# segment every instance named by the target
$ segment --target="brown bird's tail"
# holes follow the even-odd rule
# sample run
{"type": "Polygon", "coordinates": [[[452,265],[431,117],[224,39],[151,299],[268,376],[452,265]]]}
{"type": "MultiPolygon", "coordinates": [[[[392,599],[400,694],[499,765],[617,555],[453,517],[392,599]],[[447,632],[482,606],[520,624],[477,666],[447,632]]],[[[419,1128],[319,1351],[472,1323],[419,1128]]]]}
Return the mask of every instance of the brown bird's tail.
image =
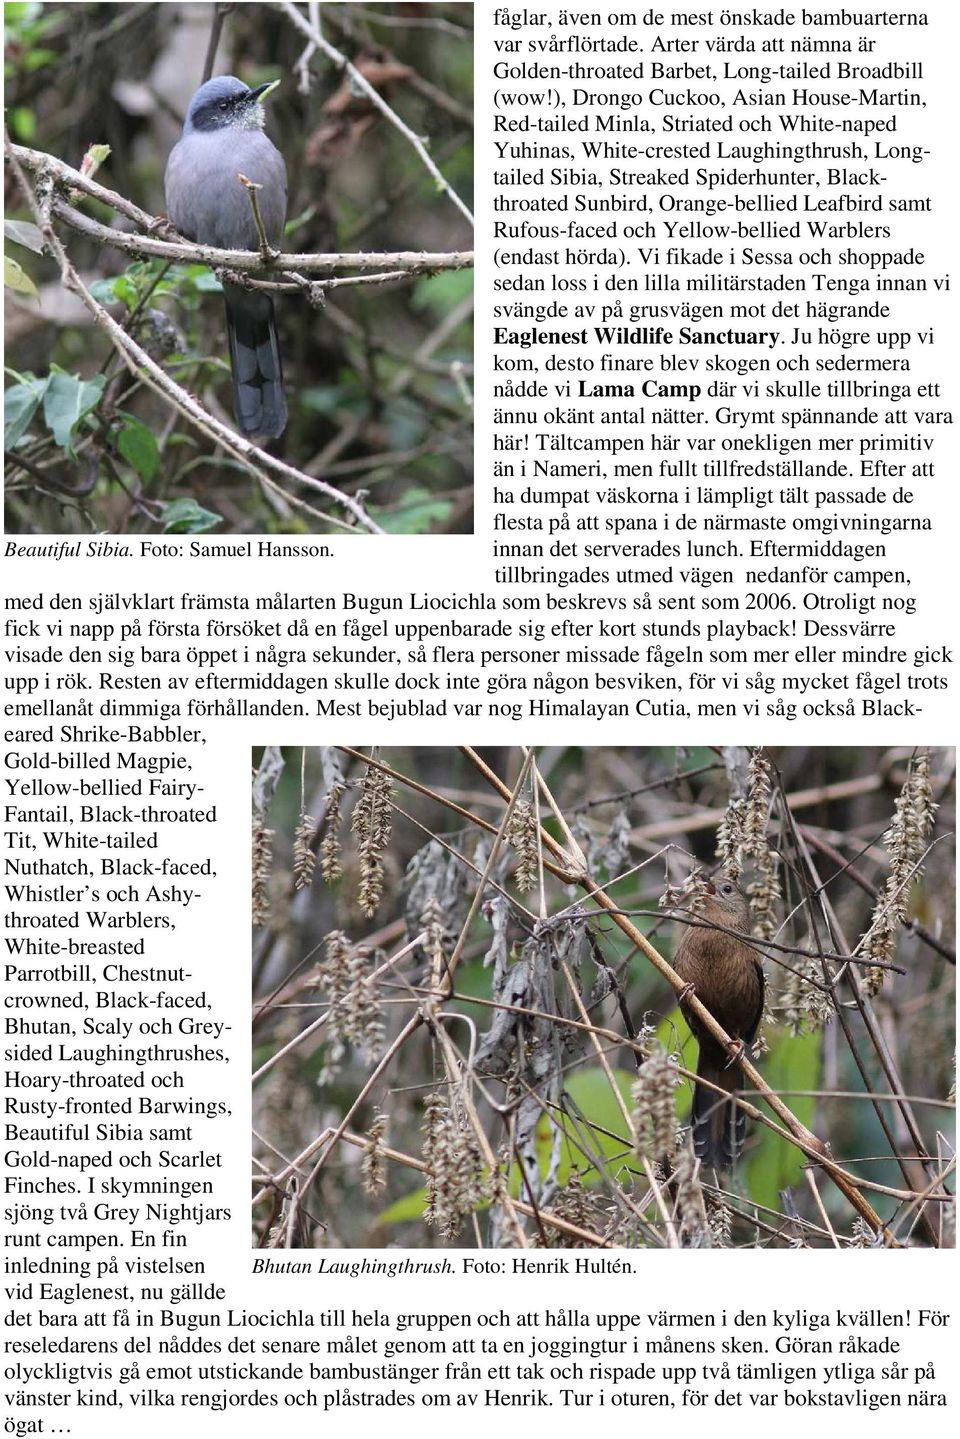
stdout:
{"type": "MultiPolygon", "coordinates": [[[[692,1116],[694,1152],[706,1168],[730,1169],[738,1158],[745,1137],[746,1115],[740,1107],[714,1090],[697,1083],[694,1088],[692,1116]]],[[[739,1063],[728,1067],[725,1054],[717,1058],[704,1054],[702,1045],[697,1070],[698,1076],[733,1095],[738,1092],[741,1081],[741,1071],[739,1063]]]]}

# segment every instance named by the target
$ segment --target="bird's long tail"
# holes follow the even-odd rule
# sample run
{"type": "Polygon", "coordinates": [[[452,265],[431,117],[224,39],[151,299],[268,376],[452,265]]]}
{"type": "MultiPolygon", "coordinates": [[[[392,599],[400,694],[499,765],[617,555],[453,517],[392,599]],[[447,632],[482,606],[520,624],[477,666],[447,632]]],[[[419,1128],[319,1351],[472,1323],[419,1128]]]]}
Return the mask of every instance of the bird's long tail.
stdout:
{"type": "Polygon", "coordinates": [[[227,329],[232,369],[236,422],[245,436],[277,437],[282,433],[287,422],[281,363],[272,298],[268,295],[244,290],[235,286],[225,286],[227,329]]]}
{"type": "MultiPolygon", "coordinates": [[[[739,1155],[745,1138],[746,1114],[735,1102],[698,1083],[694,1087],[692,1116],[694,1152],[706,1168],[730,1169],[739,1155]]],[[[739,1063],[727,1067],[725,1056],[714,1058],[701,1052],[697,1070],[698,1077],[718,1086],[731,1096],[738,1092],[742,1077],[739,1063]]]]}

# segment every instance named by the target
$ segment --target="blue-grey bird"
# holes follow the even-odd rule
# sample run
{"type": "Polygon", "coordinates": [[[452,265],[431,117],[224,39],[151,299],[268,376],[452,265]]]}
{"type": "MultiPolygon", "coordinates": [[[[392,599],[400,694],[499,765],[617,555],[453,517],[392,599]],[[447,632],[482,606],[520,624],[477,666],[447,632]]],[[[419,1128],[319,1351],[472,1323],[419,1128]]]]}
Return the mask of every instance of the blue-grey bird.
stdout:
{"type": "MultiPolygon", "coordinates": [[[[249,194],[237,175],[242,174],[260,187],[256,197],[269,244],[279,247],[286,214],[286,168],[282,156],[263,131],[264,111],[261,102],[280,82],[272,81],[251,90],[233,75],[210,78],[193,94],[180,138],[170,155],[164,179],[168,219],[182,235],[195,242],[230,249],[259,250],[260,242],[249,194]]],[[[227,329],[232,368],[236,421],[244,436],[279,437],[286,423],[281,363],[272,297],[267,293],[224,283],[227,329]]]]}

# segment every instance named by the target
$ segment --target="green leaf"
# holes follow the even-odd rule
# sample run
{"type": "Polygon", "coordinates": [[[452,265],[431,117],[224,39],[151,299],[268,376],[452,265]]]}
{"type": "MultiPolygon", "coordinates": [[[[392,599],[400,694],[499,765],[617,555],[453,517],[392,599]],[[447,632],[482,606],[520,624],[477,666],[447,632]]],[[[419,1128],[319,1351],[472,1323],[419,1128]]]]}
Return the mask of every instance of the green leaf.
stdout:
{"type": "Polygon", "coordinates": [[[132,417],[126,417],[117,439],[117,450],[131,465],[144,482],[152,480],[158,470],[160,455],[155,436],[143,423],[132,417]]]}
{"type": "Polygon", "coordinates": [[[331,383],[323,385],[307,386],[298,391],[298,403],[302,409],[321,414],[332,414],[340,405],[343,399],[343,393],[339,385],[331,383]]]}
{"type": "Polygon", "coordinates": [[[111,152],[111,146],[102,143],[91,145],[86,152],[81,163],[80,173],[89,179],[93,179],[101,166],[105,163],[111,152]]]}
{"type": "MultiPolygon", "coordinates": [[[[796,1185],[801,1181],[805,1157],[799,1149],[764,1125],[760,1130],[759,1141],[753,1149],[746,1167],[747,1190],[754,1201],[780,1209],[779,1191],[796,1185]]],[[[819,1088],[822,1033],[813,1033],[795,1037],[785,1034],[763,1063],[764,1078],[774,1092],[794,1090],[814,1090],[819,1088]]],[[[813,1097],[789,1096],[786,1101],[798,1119],[807,1126],[812,1123],[816,1101],[813,1097]]]]}
{"type": "Polygon", "coordinates": [[[58,59],[57,51],[42,48],[29,51],[24,60],[24,67],[27,72],[33,72],[58,59]]]}
{"type": "Polygon", "coordinates": [[[40,230],[35,224],[21,221],[4,220],[4,235],[13,242],[23,246],[38,254],[43,252],[43,243],[40,230]]]}
{"type": "Polygon", "coordinates": [[[32,280],[19,264],[9,256],[4,255],[4,286],[18,293],[29,295],[33,298],[39,299],[38,291],[32,280]]]}
{"type": "Polygon", "coordinates": [[[167,293],[176,293],[181,302],[191,309],[196,308],[199,297],[211,293],[222,293],[222,285],[208,266],[200,265],[175,265],[169,270],[165,278],[164,287],[167,293]]]}
{"type": "Polygon", "coordinates": [[[90,287],[91,293],[100,303],[107,304],[116,302],[123,303],[128,310],[132,311],[142,296],[151,286],[157,272],[157,263],[138,262],[133,263],[120,275],[95,281],[90,287]]]}
{"type": "Polygon", "coordinates": [[[134,309],[139,299],[139,292],[137,284],[129,275],[121,275],[116,278],[114,292],[117,299],[124,304],[129,312],[134,309]]]}
{"type": "Polygon", "coordinates": [[[44,418],[57,443],[72,459],[77,458],[72,443],[72,438],[83,419],[99,403],[107,378],[101,374],[88,381],[60,370],[55,370],[49,378],[44,397],[44,418]]]}
{"type": "Polygon", "coordinates": [[[449,517],[453,508],[453,501],[446,498],[436,498],[423,487],[413,487],[407,491],[399,508],[389,512],[376,512],[377,520],[387,532],[397,534],[421,534],[444,523],[449,517]]]}
{"type": "Polygon", "coordinates": [[[426,1188],[421,1186],[395,1202],[378,1216],[378,1224],[397,1224],[422,1218],[426,1208],[427,1198],[426,1188]]]}
{"type": "Polygon", "coordinates": [[[169,533],[199,533],[210,530],[223,522],[221,516],[203,508],[193,498],[180,498],[163,506],[163,530],[169,533]]]}
{"type": "MultiPolygon", "coordinates": [[[[697,1048],[696,1043],[689,1028],[678,1007],[661,1021],[657,1028],[656,1039],[669,1054],[680,1050],[680,1063],[686,1068],[695,1069],[697,1048]]],[[[692,1083],[687,1082],[677,1088],[677,1115],[679,1124],[684,1121],[692,1107],[693,1091],[692,1083]]],[[[648,924],[652,924],[654,920],[647,920],[648,924]]]]}
{"type": "MultiPolygon", "coordinates": [[[[612,1163],[615,1177],[624,1160],[629,1162],[629,1146],[625,1137],[625,1123],[620,1105],[604,1071],[597,1066],[575,1072],[567,1081],[564,1091],[575,1114],[560,1114],[559,1123],[569,1141],[564,1147],[558,1171],[559,1182],[564,1185],[575,1167],[587,1184],[598,1179],[599,1171],[591,1165],[589,1156],[595,1154],[612,1163]]],[[[377,1217],[380,1224],[397,1224],[422,1218],[427,1202],[426,1186],[421,1186],[399,1199],[377,1217]]],[[[555,1130],[547,1116],[543,1115],[537,1128],[536,1145],[541,1175],[547,1175],[552,1157],[555,1130]]],[[[614,1081],[629,1109],[634,1074],[623,1070],[613,1070],[614,1081]]],[[[513,1164],[508,1181],[510,1192],[516,1197],[522,1192],[519,1167],[513,1164]]]]}
{"type": "Polygon", "coordinates": [[[412,307],[417,310],[432,309],[440,315],[445,315],[471,293],[473,288],[473,273],[471,269],[444,271],[436,275],[422,278],[415,284],[411,299],[412,307]]]}
{"type": "MultiPolygon", "coordinates": [[[[801,1180],[804,1157],[796,1147],[765,1126],[757,1124],[747,1142],[744,1171],[747,1191],[755,1202],[780,1209],[779,1192],[795,1185],[801,1180]]],[[[821,1034],[808,1034],[799,1037],[783,1036],[762,1062],[763,1076],[773,1091],[812,1090],[818,1087],[820,1070],[821,1034]]],[[[658,1026],[657,1037],[667,1049],[675,1049],[679,1042],[684,1067],[695,1069],[698,1046],[678,1008],[658,1026]]],[[[786,1101],[801,1122],[808,1125],[812,1122],[815,1104],[814,1098],[792,1097],[786,1101]]],[[[678,1089],[678,1120],[685,1121],[692,1105],[692,1084],[686,1083],[678,1089]]]]}
{"type": "MultiPolygon", "coordinates": [[[[610,1161],[616,1172],[623,1160],[629,1160],[629,1145],[626,1141],[623,1112],[602,1068],[577,1070],[564,1087],[574,1114],[561,1114],[557,1121],[569,1140],[564,1147],[557,1178],[565,1185],[575,1167],[587,1183],[599,1179],[599,1170],[589,1162],[592,1154],[610,1161]]],[[[379,1225],[402,1225],[422,1218],[426,1208],[426,1186],[420,1186],[392,1204],[377,1217],[379,1225]]],[[[541,1174],[547,1174],[553,1152],[554,1128],[545,1113],[537,1126],[537,1154],[541,1174]]],[[[632,1101],[633,1072],[615,1068],[613,1081],[629,1108],[632,1101]]],[[[510,1192],[516,1196],[521,1193],[520,1169],[515,1163],[510,1172],[510,1192]]]]}
{"type": "MultiPolygon", "coordinates": [[[[400,450],[416,448],[426,435],[428,422],[426,412],[409,407],[397,405],[390,408],[384,417],[390,448],[400,450]]],[[[365,406],[370,403],[366,399],[365,406]]]]}
{"type": "Polygon", "coordinates": [[[96,280],[90,285],[90,291],[94,298],[102,304],[123,303],[128,310],[132,310],[137,302],[138,292],[136,284],[126,273],[109,278],[96,280]]]}
{"type": "MultiPolygon", "coordinates": [[[[598,1177],[599,1171],[591,1164],[591,1155],[612,1163],[615,1179],[620,1168],[631,1161],[627,1128],[620,1105],[604,1071],[597,1066],[579,1070],[566,1081],[565,1092],[571,1101],[574,1112],[560,1116],[561,1127],[571,1142],[565,1147],[559,1168],[559,1182],[564,1185],[575,1167],[588,1183],[598,1177]],[[583,1117],[576,1116],[577,1109],[583,1117]]],[[[544,1115],[538,1128],[537,1145],[542,1173],[546,1173],[552,1153],[553,1138],[551,1125],[544,1115]]],[[[626,1070],[612,1070],[614,1081],[629,1110],[632,1105],[632,1086],[636,1075],[626,1070]]]]}
{"type": "Polygon", "coordinates": [[[43,398],[47,381],[37,381],[33,376],[24,376],[21,383],[6,389],[4,397],[4,443],[6,449],[13,449],[26,432],[43,398]]]}
{"type": "Polygon", "coordinates": [[[121,277],[100,278],[90,284],[89,289],[91,294],[100,304],[105,305],[117,302],[118,298],[116,288],[118,281],[121,277]]]}
{"type": "Polygon", "coordinates": [[[17,139],[25,143],[30,143],[35,139],[37,127],[36,117],[33,111],[26,107],[14,107],[8,112],[10,127],[17,139]]]}

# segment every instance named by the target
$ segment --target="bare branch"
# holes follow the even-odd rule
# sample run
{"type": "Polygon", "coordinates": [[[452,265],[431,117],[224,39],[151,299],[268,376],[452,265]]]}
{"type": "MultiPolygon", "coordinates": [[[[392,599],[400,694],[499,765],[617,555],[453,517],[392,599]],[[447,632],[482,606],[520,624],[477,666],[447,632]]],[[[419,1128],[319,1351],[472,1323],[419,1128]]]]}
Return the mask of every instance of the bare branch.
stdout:
{"type": "MultiPolygon", "coordinates": [[[[263,269],[263,258],[257,251],[225,250],[180,239],[174,241],[157,239],[154,234],[134,235],[111,229],[83,214],[57,197],[53,203],[53,213],[75,230],[112,247],[137,256],[256,272],[263,269]]],[[[437,252],[402,251],[311,254],[279,253],[273,259],[276,270],[304,270],[321,274],[332,274],[339,270],[380,271],[387,269],[414,273],[470,268],[473,263],[473,251],[437,252]]],[[[6,151],[27,170],[82,191],[130,219],[146,231],[155,232],[169,227],[161,217],[153,216],[118,194],[91,180],[53,155],[9,143],[6,151]]]]}
{"type": "MultiPolygon", "coordinates": [[[[150,357],[93,297],[78,275],[52,227],[44,218],[42,210],[23,173],[8,137],[5,131],[5,148],[43,235],[46,248],[59,265],[64,286],[79,297],[97,324],[105,331],[131,371],[158,394],[172,404],[193,424],[235,458],[266,487],[278,490],[288,503],[298,503],[295,498],[283,491],[267,471],[272,471],[283,479],[303,485],[348,511],[357,525],[373,533],[384,533],[357,500],[323,481],[302,473],[246,440],[210,414],[150,357]]],[[[342,529],[352,527],[335,516],[313,511],[325,522],[342,529]]]]}
{"type": "Polygon", "coordinates": [[[409,142],[434,180],[439,190],[446,194],[471,226],[475,223],[472,213],[444,177],[428,153],[421,138],[414,134],[363,75],[336,47],[326,40],[315,25],[311,24],[289,0],[276,0],[276,6],[337,68],[348,76],[352,86],[366,97],[409,142]]]}

